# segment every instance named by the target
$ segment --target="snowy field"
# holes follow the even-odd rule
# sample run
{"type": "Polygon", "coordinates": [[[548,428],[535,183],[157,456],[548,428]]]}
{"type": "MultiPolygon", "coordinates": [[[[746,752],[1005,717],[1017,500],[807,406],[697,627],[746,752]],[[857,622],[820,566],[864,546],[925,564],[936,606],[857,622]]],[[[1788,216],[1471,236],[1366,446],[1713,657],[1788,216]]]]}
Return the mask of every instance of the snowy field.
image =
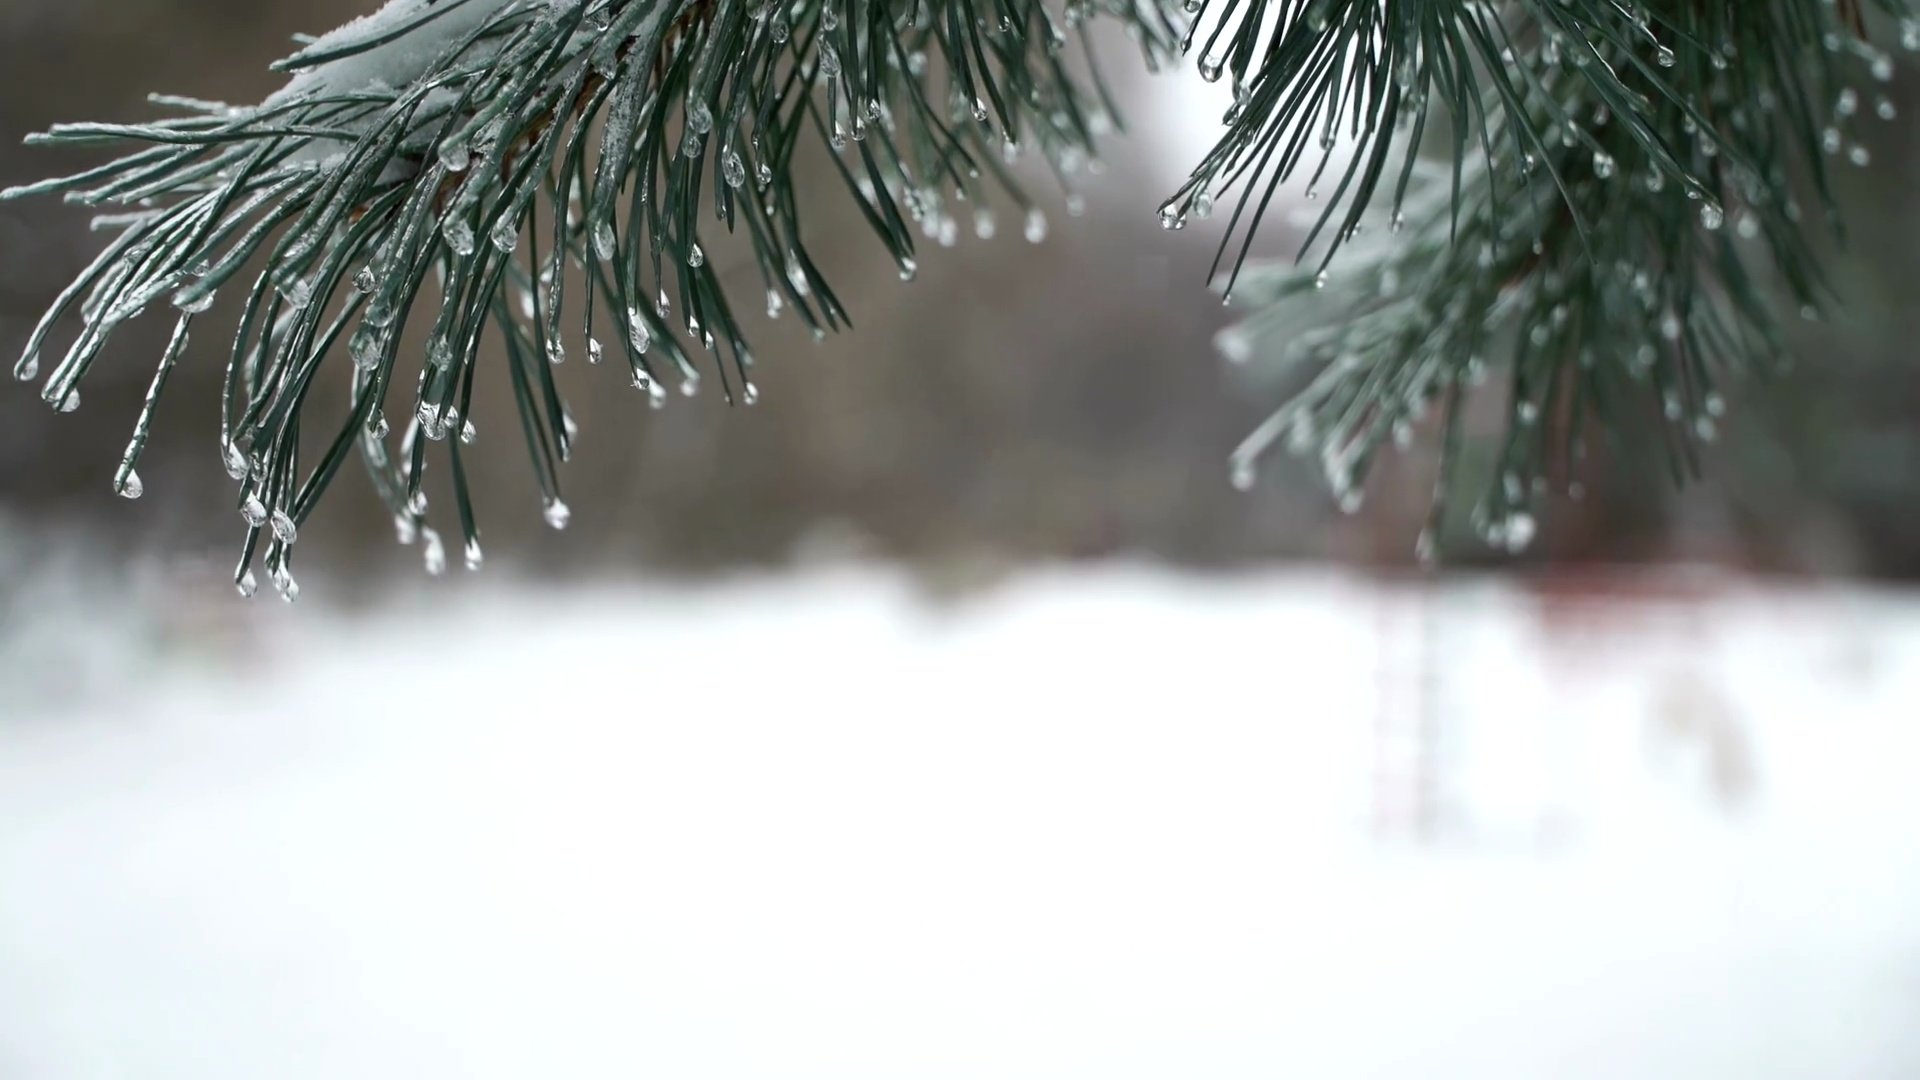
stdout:
{"type": "MultiPolygon", "coordinates": [[[[428,1077],[887,1078],[1920,1077],[1920,596],[1767,588],[1717,578],[1538,589],[1474,580],[1429,590],[1302,573],[1205,579],[1119,567],[1034,575],[957,607],[939,607],[886,573],[844,571],[698,587],[627,584],[551,591],[487,576],[386,611],[250,613],[241,632],[192,612],[177,616],[217,646],[118,656],[102,689],[76,698],[30,693],[19,643],[0,694],[0,1076],[7,1079],[428,1077]]],[[[57,673],[57,645],[31,666],[57,673]]]]}

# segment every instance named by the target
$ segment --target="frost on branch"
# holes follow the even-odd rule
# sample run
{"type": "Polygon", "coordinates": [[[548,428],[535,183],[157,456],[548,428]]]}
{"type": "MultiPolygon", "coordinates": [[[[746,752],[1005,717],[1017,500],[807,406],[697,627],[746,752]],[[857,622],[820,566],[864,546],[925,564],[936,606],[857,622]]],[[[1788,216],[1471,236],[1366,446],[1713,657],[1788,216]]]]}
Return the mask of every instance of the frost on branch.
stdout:
{"type": "Polygon", "coordinates": [[[1870,165],[1860,126],[1896,116],[1885,88],[1896,68],[1876,33],[1920,49],[1920,25],[1904,0],[1867,5],[1861,0],[1744,0],[1734,3],[1555,0],[1449,6],[1444,17],[1423,6],[1315,0],[1268,40],[1245,23],[1222,28],[1237,95],[1225,138],[1163,212],[1170,225],[1214,203],[1235,204],[1219,264],[1229,297],[1257,313],[1220,336],[1221,353],[1287,399],[1233,456],[1234,482],[1251,487],[1259,460],[1278,445],[1317,458],[1343,509],[1357,509],[1375,455],[1433,428],[1440,444],[1440,475],[1421,554],[1431,556],[1457,490],[1464,403],[1482,383],[1496,382],[1507,404],[1488,483],[1466,519],[1482,541],[1517,552],[1532,541],[1544,498],[1556,487],[1577,498],[1589,439],[1604,438],[1631,456],[1664,456],[1677,479],[1692,475],[1723,421],[1729,380],[1786,363],[1778,310],[1816,320],[1833,305],[1809,230],[1839,224],[1829,173],[1832,164],[1870,165]],[[1298,175],[1310,201],[1303,269],[1245,265],[1245,241],[1275,183],[1298,175]]]}
{"type": "MultiPolygon", "coordinates": [[[[36,327],[15,372],[61,409],[78,405],[78,387],[118,325],[167,300],[178,322],[113,484],[131,498],[145,489],[135,471],[171,370],[212,358],[190,344],[190,324],[221,297],[238,306],[241,327],[227,358],[217,456],[236,481],[246,539],[235,583],[250,594],[257,558],[289,599],[296,536],[349,455],[359,456],[405,543],[421,542],[430,571],[447,562],[420,483],[430,457],[448,461],[467,566],[481,566],[479,531],[460,448],[478,436],[467,415],[476,377],[508,381],[549,524],[567,523],[559,476],[576,433],[553,370],[570,354],[622,360],[622,380],[659,408],[670,384],[692,394],[711,377],[731,402],[757,399],[745,331],[707,253],[724,244],[759,276],[769,318],[789,310],[817,335],[845,326],[848,315],[808,250],[794,174],[796,155],[822,156],[883,250],[910,278],[918,234],[951,244],[961,210],[990,234],[992,197],[1012,199],[1036,241],[1045,225],[1006,166],[1030,148],[1059,170],[1085,160],[1112,113],[1097,79],[1076,77],[1062,52],[1092,11],[1076,2],[1063,18],[1033,0],[935,0],[927,5],[772,4],[762,0],[395,0],[280,61],[290,83],[257,107],[155,98],[186,116],[144,124],[66,124],[32,141],[133,146],[126,156],[78,175],[11,190],[5,197],[57,192],[82,204],[126,208],[96,220],[114,239],[36,327]],[[307,392],[321,378],[347,381],[352,403],[345,416],[316,416],[307,392]],[[40,357],[64,314],[78,311],[83,326],[62,358],[43,367],[40,357]],[[424,344],[403,339],[410,313],[430,317],[424,344]],[[498,341],[504,362],[477,364],[483,339],[498,341]]],[[[1171,54],[1173,24],[1149,2],[1103,4],[1156,63],[1171,54]]]]}
{"type": "Polygon", "coordinates": [[[1497,371],[1510,401],[1494,484],[1471,515],[1485,538],[1524,548],[1550,478],[1571,479],[1589,431],[1664,449],[1682,476],[1717,429],[1728,376],[1780,361],[1776,297],[1816,316],[1829,301],[1806,228],[1833,219],[1828,161],[1867,162],[1854,128],[1894,64],[1871,40],[1883,30],[1920,45],[1908,0],[1530,0],[1486,2],[1070,0],[1059,13],[1034,0],[811,0],[397,0],[283,60],[290,84],[257,107],[155,99],[188,115],[143,125],[62,125],[39,141],[135,146],[125,157],[75,176],[18,189],[112,209],[96,222],[114,238],[35,329],[15,371],[66,410],[115,326],[168,299],[178,318],[113,485],[128,498],[145,491],[136,469],[171,370],[207,358],[190,344],[189,325],[223,293],[241,315],[227,359],[218,447],[248,531],[236,579],[246,588],[256,558],[287,595],[297,534],[350,453],[362,460],[403,541],[422,543],[429,569],[447,562],[420,483],[429,458],[448,462],[466,563],[482,564],[462,447],[478,436],[467,414],[476,377],[507,380],[550,523],[569,520],[559,481],[575,432],[553,370],[570,354],[624,363],[622,378],[655,407],[713,381],[732,402],[757,399],[745,332],[710,255],[725,248],[759,276],[750,307],[797,316],[817,335],[844,326],[848,315],[808,250],[804,201],[794,179],[796,155],[818,155],[903,279],[917,268],[916,236],[954,243],[965,213],[983,238],[996,230],[990,199],[1012,200],[1028,240],[1044,238],[1047,221],[1015,184],[1006,162],[1032,148],[1064,175],[1113,122],[1099,73],[1064,50],[1094,16],[1119,22],[1152,68],[1188,51],[1204,77],[1233,83],[1220,141],[1160,212],[1169,228],[1217,211],[1228,225],[1215,264],[1229,298],[1271,307],[1224,340],[1230,355],[1302,366],[1305,386],[1234,457],[1234,479],[1251,485],[1260,454],[1281,441],[1319,455],[1343,505],[1355,506],[1373,456],[1441,413],[1442,483],[1451,476],[1466,391],[1497,371]],[[1247,266],[1248,245],[1288,180],[1319,200],[1301,274],[1247,266]],[[316,416],[307,391],[323,377],[351,386],[346,416],[316,416]],[[83,324],[62,358],[43,367],[40,352],[70,310],[83,324]],[[499,341],[504,360],[477,374],[482,340],[499,341]],[[410,314],[427,327],[424,342],[402,342],[410,314]]]}

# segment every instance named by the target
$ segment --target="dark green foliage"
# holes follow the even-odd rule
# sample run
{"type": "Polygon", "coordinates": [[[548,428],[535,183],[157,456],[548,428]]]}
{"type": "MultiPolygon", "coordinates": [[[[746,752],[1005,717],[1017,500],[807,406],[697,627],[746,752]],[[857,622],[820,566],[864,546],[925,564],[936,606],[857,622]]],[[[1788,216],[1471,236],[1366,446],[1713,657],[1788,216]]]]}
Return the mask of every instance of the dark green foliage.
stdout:
{"type": "MultiPolygon", "coordinates": [[[[1277,440],[1319,455],[1338,497],[1356,507],[1370,461],[1438,407],[1443,469],[1433,517],[1445,514],[1463,400],[1492,371],[1509,382],[1509,419],[1492,488],[1474,508],[1474,526],[1486,539],[1518,550],[1534,535],[1534,508],[1554,471],[1574,490],[1588,431],[1668,447],[1677,476],[1689,476],[1721,420],[1726,378],[1783,361],[1777,310],[1816,319],[1831,305],[1807,226],[1838,229],[1829,162],[1868,163],[1854,125],[1894,111],[1877,86],[1893,77],[1893,59],[1869,42],[1869,28],[1895,26],[1835,0],[1680,0],[1631,6],[1594,0],[1544,0],[1504,5],[1316,1],[1292,5],[1275,47],[1249,69],[1238,38],[1225,54],[1240,91],[1230,135],[1163,212],[1170,223],[1237,187],[1234,239],[1253,227],[1277,183],[1300,171],[1329,197],[1308,244],[1308,270],[1240,270],[1243,257],[1222,261],[1229,291],[1267,312],[1222,339],[1230,357],[1309,366],[1307,383],[1235,455],[1236,480],[1251,484],[1256,459],[1277,440]],[[1336,135],[1352,140],[1354,153],[1338,175],[1323,175],[1340,148],[1336,135]]],[[[1920,43],[1920,24],[1896,24],[1908,47],[1920,43]]],[[[1880,14],[1907,15],[1905,0],[1888,0],[1880,14]]]]}
{"type": "Polygon", "coordinates": [[[1892,74],[1855,0],[1674,0],[1637,6],[1605,0],[1199,0],[1181,10],[1142,0],[1049,10],[1034,0],[845,0],[777,7],[758,0],[403,0],[281,62],[292,84],[255,108],[156,98],[187,116],[151,124],[60,126],[41,141],[148,145],[86,174],[14,190],[130,209],[101,223],[119,235],[34,331],[17,373],[40,377],[40,354],[60,316],[77,308],[85,327],[45,376],[43,396],[66,408],[116,325],[170,299],[179,319],[114,485],[130,497],[155,408],[195,318],[225,289],[243,313],[228,365],[219,448],[249,530],[237,578],[249,592],[258,556],[287,594],[296,532],[355,450],[402,529],[443,562],[421,490],[423,468],[443,443],[470,560],[480,557],[461,445],[484,338],[497,336],[550,523],[565,525],[560,476],[573,431],[550,369],[570,354],[617,355],[653,404],[710,376],[733,402],[756,397],[746,332],[702,245],[730,236],[753,256],[770,315],[789,308],[817,334],[845,326],[847,313],[809,254],[802,220],[822,193],[795,190],[795,156],[824,145],[849,198],[904,278],[915,272],[916,237],[954,229],[952,206],[1007,199],[1045,231],[1005,164],[1030,149],[1060,168],[1082,161],[1114,118],[1101,84],[1070,72],[1065,47],[1096,16],[1121,22],[1152,67],[1194,50],[1204,75],[1233,78],[1237,98],[1221,142],[1161,213],[1170,228],[1235,198],[1218,266],[1231,296],[1273,308],[1225,340],[1230,355],[1321,364],[1318,374],[1239,452],[1238,479],[1279,435],[1319,452],[1344,499],[1353,499],[1375,452],[1441,403],[1450,440],[1463,390],[1494,369],[1511,380],[1511,417],[1497,489],[1478,507],[1486,534],[1519,547],[1550,462],[1578,452],[1587,418],[1670,445],[1683,467],[1721,414],[1720,379],[1779,356],[1774,290],[1812,314],[1827,302],[1804,224],[1835,221],[1825,170],[1832,155],[1861,155],[1850,121],[1887,108],[1856,90],[1892,74]],[[1244,266],[1246,243],[1292,177],[1325,198],[1304,273],[1244,266]],[[307,396],[321,377],[352,381],[347,415],[314,416],[307,396]],[[410,314],[430,323],[423,348],[402,345],[410,314]]]}

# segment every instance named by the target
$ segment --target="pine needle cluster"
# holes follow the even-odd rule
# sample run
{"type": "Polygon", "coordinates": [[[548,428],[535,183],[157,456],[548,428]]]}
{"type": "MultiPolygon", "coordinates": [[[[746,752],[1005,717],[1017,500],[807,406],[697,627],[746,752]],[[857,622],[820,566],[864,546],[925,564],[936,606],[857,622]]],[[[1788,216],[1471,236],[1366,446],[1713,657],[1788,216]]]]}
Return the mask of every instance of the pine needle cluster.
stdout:
{"type": "Polygon", "coordinates": [[[1159,213],[1170,229],[1220,208],[1230,217],[1215,269],[1229,297],[1259,310],[1220,341],[1230,359],[1307,368],[1310,378],[1235,455],[1233,478],[1250,485],[1258,458],[1277,443],[1318,453],[1341,500],[1352,503],[1378,449],[1406,442],[1437,407],[1445,460],[1451,460],[1461,399],[1497,371],[1512,401],[1498,484],[1474,508],[1489,540],[1524,547],[1552,462],[1578,456],[1589,427],[1667,442],[1683,472],[1723,412],[1722,379],[1782,359],[1777,296],[1814,317],[1829,305],[1811,235],[1838,226],[1829,165],[1866,160],[1855,127],[1894,108],[1877,89],[1894,71],[1876,36],[1920,37],[1905,0],[1717,0],[1069,0],[1063,10],[1024,0],[397,0],[280,60],[288,86],[257,106],[154,97],[176,116],[143,124],[63,124],[32,141],[125,147],[123,155],[80,174],[9,190],[96,206],[110,242],[33,330],[15,373],[67,410],[116,327],[152,308],[176,320],[113,484],[137,498],[141,454],[196,317],[230,297],[240,318],[226,361],[217,449],[247,531],[235,582],[250,595],[258,564],[289,598],[298,533],[350,456],[359,458],[406,540],[422,542],[430,569],[447,561],[421,485],[429,461],[445,459],[468,563],[481,560],[471,485],[462,459],[476,377],[507,381],[550,525],[567,524],[561,476],[575,433],[552,369],[572,355],[615,365],[652,406],[713,382],[731,403],[758,397],[744,309],[789,312],[818,335],[847,326],[848,312],[810,253],[806,223],[827,198],[849,199],[903,279],[914,276],[921,242],[995,229],[997,206],[1034,242],[1048,227],[1012,165],[1031,154],[1064,175],[1082,167],[1118,118],[1087,44],[1093,23],[1118,23],[1150,68],[1189,60],[1235,89],[1219,142],[1159,213]],[[1321,201],[1301,269],[1248,264],[1247,246],[1289,181],[1321,201]],[[706,256],[717,241],[749,251],[758,286],[724,285],[706,256]],[[829,160],[840,191],[797,190],[798,161],[812,153],[829,160]],[[351,388],[343,415],[320,415],[309,396],[322,378],[351,388]],[[47,350],[65,315],[78,312],[81,329],[62,353],[47,350]]]}

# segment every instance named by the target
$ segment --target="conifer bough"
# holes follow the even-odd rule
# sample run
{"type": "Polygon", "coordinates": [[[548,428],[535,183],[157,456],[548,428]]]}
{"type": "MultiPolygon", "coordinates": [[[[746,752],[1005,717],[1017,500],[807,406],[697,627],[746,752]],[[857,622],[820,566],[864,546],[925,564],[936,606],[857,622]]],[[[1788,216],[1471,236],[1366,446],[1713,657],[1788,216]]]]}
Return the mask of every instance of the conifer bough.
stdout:
{"type": "Polygon", "coordinates": [[[795,156],[824,144],[844,191],[905,279],[915,272],[916,235],[951,244],[963,214],[985,236],[1007,202],[1031,241],[1047,226],[1008,166],[1031,150],[1068,182],[1116,118],[1085,41],[1095,20],[1117,21],[1153,69],[1188,58],[1235,89],[1218,144],[1159,213],[1167,227],[1231,208],[1215,271],[1229,298],[1261,310],[1219,340],[1228,359],[1308,368],[1309,380],[1234,455],[1233,480],[1250,485],[1257,459],[1276,442],[1319,453],[1342,503],[1354,503],[1373,454],[1439,408],[1443,467],[1434,518],[1444,513],[1462,398],[1495,369],[1510,383],[1510,414],[1497,481],[1473,511],[1489,540],[1523,547],[1552,461],[1578,452],[1591,418],[1630,435],[1654,425],[1685,468],[1721,413],[1720,379],[1781,357],[1774,292],[1813,315],[1828,301],[1807,232],[1838,227],[1826,163],[1866,158],[1853,126],[1894,107],[1876,88],[1894,73],[1877,33],[1920,47],[1909,0],[1075,0],[1060,9],[1022,0],[395,0],[280,60],[289,84],[256,107],[155,96],[180,117],[143,124],[65,124],[29,141],[138,147],[81,174],[6,191],[125,209],[95,219],[114,238],[34,329],[15,372],[66,411],[114,328],[151,307],[170,306],[177,321],[112,484],[137,498],[139,456],[194,319],[230,293],[240,324],[227,356],[218,447],[248,531],[235,581],[251,595],[258,562],[289,599],[296,534],[351,453],[359,456],[407,542],[419,540],[434,571],[447,561],[420,485],[427,460],[444,448],[469,566],[482,557],[462,452],[483,337],[494,339],[551,524],[566,525],[560,475],[574,431],[551,370],[571,353],[617,361],[654,406],[711,378],[730,402],[756,399],[746,332],[702,245],[725,241],[752,253],[770,318],[789,308],[817,334],[845,326],[848,314],[809,254],[803,216],[829,193],[796,191],[795,156]],[[1247,265],[1247,245],[1289,180],[1324,198],[1298,268],[1247,265]],[[349,383],[346,415],[316,416],[307,395],[321,377],[349,383]],[[42,350],[63,315],[77,308],[83,325],[63,357],[42,365],[42,350]]]}

